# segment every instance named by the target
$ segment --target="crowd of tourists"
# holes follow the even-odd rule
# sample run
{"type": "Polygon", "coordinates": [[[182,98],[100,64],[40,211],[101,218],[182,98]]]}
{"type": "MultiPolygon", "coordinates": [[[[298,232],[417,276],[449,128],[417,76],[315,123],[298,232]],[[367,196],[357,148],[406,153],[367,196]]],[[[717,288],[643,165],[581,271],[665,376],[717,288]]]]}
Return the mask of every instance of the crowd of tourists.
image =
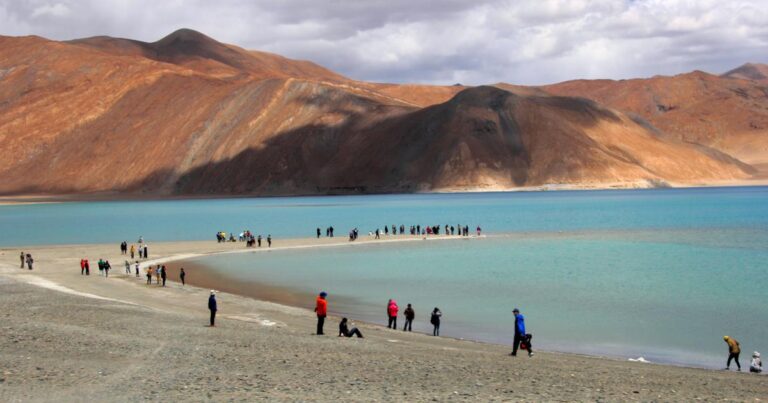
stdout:
{"type": "MultiPolygon", "coordinates": [[[[245,230],[239,234],[238,237],[235,237],[234,233],[229,233],[228,237],[226,232],[222,231],[216,233],[216,238],[218,243],[233,242],[245,242],[247,247],[255,247],[253,246],[261,247],[264,239],[262,235],[260,234],[257,235],[249,230],[245,230]]],[[[266,241],[267,247],[271,247],[272,243],[272,239],[271,234],[267,234],[266,241]]]]}

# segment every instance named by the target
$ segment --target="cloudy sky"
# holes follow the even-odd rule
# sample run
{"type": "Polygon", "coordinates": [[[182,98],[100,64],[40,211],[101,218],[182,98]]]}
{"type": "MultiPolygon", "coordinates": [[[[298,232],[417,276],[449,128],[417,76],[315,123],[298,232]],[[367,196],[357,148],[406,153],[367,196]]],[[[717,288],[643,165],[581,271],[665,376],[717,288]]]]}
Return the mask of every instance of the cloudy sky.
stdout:
{"type": "Polygon", "coordinates": [[[718,74],[745,62],[768,62],[768,0],[497,0],[422,0],[111,0],[0,0],[0,35],[38,35],[53,39],[70,39],[104,34],[152,42],[181,27],[195,29],[223,42],[235,44],[250,49],[270,51],[290,57],[311,60],[353,78],[370,81],[477,84],[503,82],[522,84],[542,84],[578,78],[626,78],[679,73],[698,69],[718,74]]]}

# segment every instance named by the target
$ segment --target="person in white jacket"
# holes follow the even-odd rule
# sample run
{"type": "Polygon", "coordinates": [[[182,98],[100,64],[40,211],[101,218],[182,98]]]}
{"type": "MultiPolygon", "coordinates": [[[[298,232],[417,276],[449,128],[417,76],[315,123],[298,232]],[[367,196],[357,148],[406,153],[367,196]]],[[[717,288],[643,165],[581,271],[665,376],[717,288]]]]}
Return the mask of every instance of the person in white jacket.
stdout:
{"type": "Polygon", "coordinates": [[[754,352],[752,356],[752,358],[750,368],[750,372],[757,373],[761,373],[762,371],[762,364],[759,352],[754,352]]]}

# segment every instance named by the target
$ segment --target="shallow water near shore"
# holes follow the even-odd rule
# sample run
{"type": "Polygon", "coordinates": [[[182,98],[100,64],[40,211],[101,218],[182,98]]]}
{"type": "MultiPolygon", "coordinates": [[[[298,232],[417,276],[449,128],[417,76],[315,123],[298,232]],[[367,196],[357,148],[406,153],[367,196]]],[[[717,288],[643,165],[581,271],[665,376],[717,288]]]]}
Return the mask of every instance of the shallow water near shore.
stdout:
{"type": "Polygon", "coordinates": [[[39,205],[0,206],[0,246],[117,242],[143,235],[147,241],[211,239],[216,231],[238,232],[246,228],[279,239],[313,236],[315,228],[333,225],[341,242],[350,228],[359,227],[363,235],[379,226],[397,224],[481,225],[489,238],[286,250],[263,253],[211,256],[191,262],[228,281],[277,288],[286,301],[301,301],[323,288],[331,294],[331,311],[357,319],[383,324],[386,299],[395,298],[402,308],[413,302],[418,315],[414,330],[428,331],[428,312],[436,305],[444,312],[443,335],[504,343],[511,341],[513,307],[523,309],[536,348],[622,357],[643,357],[656,362],[721,367],[727,354],[722,335],[729,334],[742,342],[744,365],[752,350],[764,351],[768,345],[767,310],[764,295],[768,285],[768,187],[744,188],[405,195],[68,203],[39,205]]]}
{"type": "Polygon", "coordinates": [[[397,246],[377,244],[310,250],[277,251],[266,253],[211,256],[193,260],[222,277],[223,281],[255,281],[293,290],[303,296],[321,289],[330,292],[331,310],[337,314],[385,325],[385,304],[392,297],[403,308],[411,302],[417,310],[416,330],[429,331],[428,314],[435,305],[444,312],[442,335],[509,344],[513,320],[511,309],[519,306],[527,317],[528,330],[534,334],[536,346],[544,349],[623,357],[642,357],[655,362],[720,367],[725,346],[720,337],[728,333],[741,340],[744,349],[760,349],[768,338],[768,328],[762,325],[768,318],[764,295],[768,280],[764,264],[768,257],[768,232],[731,230],[723,232],[687,230],[662,235],[653,231],[515,235],[461,240],[406,242],[397,246]]]}

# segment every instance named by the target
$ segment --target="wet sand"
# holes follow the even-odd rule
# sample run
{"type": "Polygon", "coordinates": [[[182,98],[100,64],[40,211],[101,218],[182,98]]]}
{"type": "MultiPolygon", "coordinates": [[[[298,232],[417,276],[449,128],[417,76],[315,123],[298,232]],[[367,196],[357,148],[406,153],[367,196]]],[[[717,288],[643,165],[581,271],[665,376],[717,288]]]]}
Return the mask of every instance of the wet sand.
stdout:
{"type": "MultiPolygon", "coordinates": [[[[0,401],[109,401],[250,400],[261,399],[284,400],[436,401],[451,400],[511,401],[598,400],[609,401],[646,400],[675,401],[710,400],[757,401],[768,396],[766,378],[750,374],[648,364],[569,354],[538,352],[533,358],[508,356],[509,347],[405,333],[359,322],[366,339],[336,338],[338,318],[328,317],[325,336],[314,336],[315,315],[309,310],[222,293],[218,297],[220,309],[216,328],[207,328],[206,289],[169,282],[167,287],[145,284],[145,276],[125,275],[117,244],[22,248],[35,256],[35,270],[19,269],[19,248],[0,250],[0,300],[4,306],[0,350],[3,372],[0,376],[0,401]],[[113,268],[109,278],[99,277],[95,262],[101,257],[111,260],[113,268]],[[79,259],[87,256],[93,265],[91,276],[80,276],[79,259]]],[[[203,242],[150,243],[150,264],[214,253],[235,253],[244,249],[242,244],[203,242]]],[[[274,247],[321,247],[346,242],[346,238],[277,240],[274,247]]]]}

